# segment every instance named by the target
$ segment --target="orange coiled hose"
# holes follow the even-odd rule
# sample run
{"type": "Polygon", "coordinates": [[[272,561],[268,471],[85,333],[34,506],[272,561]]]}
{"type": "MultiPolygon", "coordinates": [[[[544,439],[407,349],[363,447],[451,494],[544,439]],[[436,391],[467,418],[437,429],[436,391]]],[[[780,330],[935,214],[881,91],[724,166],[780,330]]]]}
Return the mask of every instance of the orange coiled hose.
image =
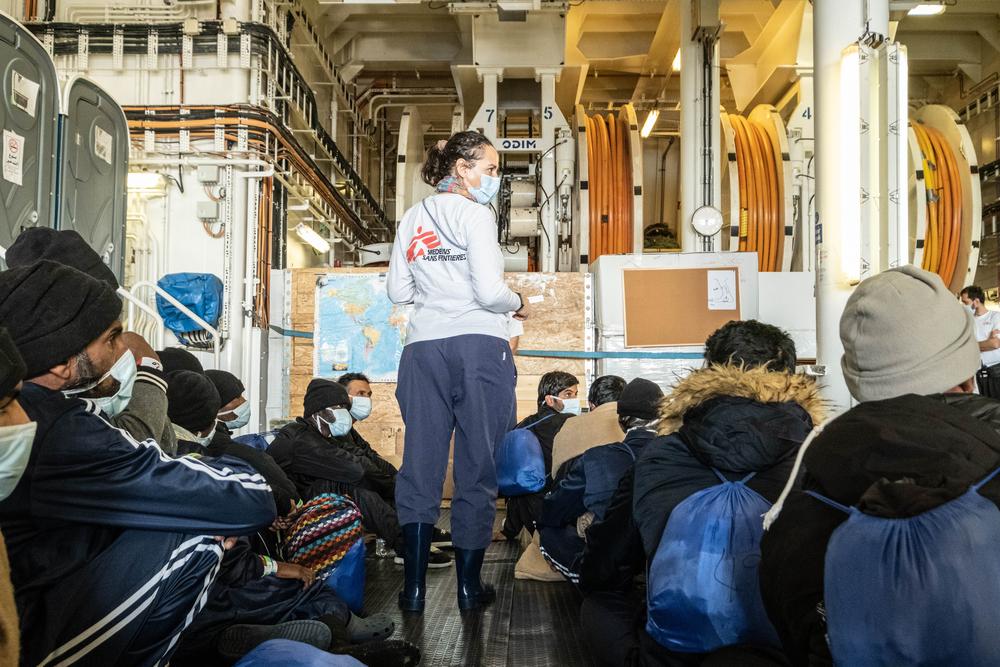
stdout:
{"type": "Polygon", "coordinates": [[[963,211],[962,191],[957,161],[950,146],[938,130],[915,121],[912,125],[921,152],[927,197],[927,221],[922,268],[938,274],[946,285],[950,284],[955,275],[960,242],[963,211]]]}
{"type": "Polygon", "coordinates": [[[729,115],[735,138],[735,150],[738,174],[740,216],[739,251],[758,252],[758,267],[760,271],[773,272],[781,270],[784,236],[784,213],[781,203],[778,156],[764,125],[740,116],[729,115]]]}
{"type": "Polygon", "coordinates": [[[612,114],[586,117],[586,127],[588,158],[588,180],[590,220],[589,262],[593,262],[604,254],[622,254],[632,252],[633,216],[632,192],[633,188],[629,128],[628,123],[612,114]]]}

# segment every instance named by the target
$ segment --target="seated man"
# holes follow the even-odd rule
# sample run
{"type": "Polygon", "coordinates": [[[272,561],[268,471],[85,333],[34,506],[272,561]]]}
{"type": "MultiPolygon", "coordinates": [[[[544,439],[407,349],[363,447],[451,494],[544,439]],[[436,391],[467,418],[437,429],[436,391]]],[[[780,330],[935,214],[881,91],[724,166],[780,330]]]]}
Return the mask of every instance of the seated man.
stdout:
{"type": "MultiPolygon", "coordinates": [[[[353,422],[351,430],[343,439],[345,446],[356,454],[369,460],[375,468],[366,473],[366,482],[388,502],[395,503],[395,485],[398,469],[379,455],[357,431],[356,424],[368,418],[372,411],[373,392],[368,377],[359,373],[347,373],[338,378],[337,382],[346,389],[351,401],[350,411],[353,422]]],[[[442,535],[436,535],[435,545],[442,546],[442,535]]]]}
{"type": "MultiPolygon", "coordinates": [[[[316,378],[309,383],[305,397],[303,416],[280,430],[267,451],[295,484],[302,498],[308,500],[320,494],[331,492],[347,496],[355,502],[361,511],[365,528],[385,540],[400,558],[403,551],[403,537],[394,505],[379,493],[386,474],[372,459],[359,453],[346,438],[353,426],[353,419],[350,413],[351,399],[344,387],[338,383],[316,378]]],[[[429,567],[449,567],[453,561],[445,554],[432,548],[429,567]]],[[[445,539],[444,531],[436,531],[435,542],[445,539]]]]}
{"type": "MultiPolygon", "coordinates": [[[[102,383],[80,397],[102,397],[95,400],[111,424],[126,431],[137,440],[154,439],[169,455],[175,452],[176,442],[166,414],[166,381],[161,361],[146,341],[138,334],[127,332],[122,336],[129,353],[117,359],[108,377],[102,379],[102,383]]],[[[22,231],[6,253],[6,261],[9,268],[25,267],[45,259],[69,266],[105,283],[113,290],[120,288],[115,275],[102,259],[75,230],[56,230],[44,227],[33,227],[22,231]]]]}
{"type": "Polygon", "coordinates": [[[245,387],[240,379],[227,371],[211,369],[205,372],[205,376],[213,383],[219,395],[222,404],[217,415],[217,430],[224,431],[229,435],[250,423],[251,413],[251,406],[245,395],[245,387]]]}
{"type": "MultiPolygon", "coordinates": [[[[579,381],[574,375],[560,371],[553,371],[543,375],[539,382],[537,399],[538,411],[517,424],[515,428],[528,428],[538,439],[544,459],[547,478],[551,483],[554,440],[563,426],[570,418],[580,414],[579,381]]],[[[542,500],[547,488],[538,492],[506,499],[506,514],[500,531],[509,540],[515,540],[523,529],[534,535],[536,519],[540,516],[542,500]]]]}
{"type": "MultiPolygon", "coordinates": [[[[646,445],[631,474],[625,474],[608,507],[603,521],[597,521],[587,529],[585,550],[580,565],[580,586],[586,593],[580,616],[585,635],[595,639],[590,643],[601,664],[614,664],[673,665],[683,657],[698,664],[704,654],[681,654],[660,646],[645,630],[645,594],[633,588],[633,578],[645,572],[657,552],[661,537],[674,508],[692,495],[720,484],[716,471],[728,480],[750,478],[745,485],[768,501],[774,502],[791,470],[799,446],[823,414],[815,380],[795,373],[796,355],[793,341],[781,329],[754,321],[729,322],[710,336],[705,345],[705,368],[695,371],[679,382],[662,405],[658,427],[661,435],[646,445]]],[[[747,655],[734,658],[733,664],[751,664],[747,655]]]]}
{"type": "Polygon", "coordinates": [[[26,364],[25,381],[17,402],[37,425],[31,457],[14,492],[0,503],[0,524],[11,556],[12,578],[21,619],[23,663],[86,661],[90,664],[152,664],[168,662],[178,637],[201,607],[219,566],[224,547],[218,536],[244,536],[271,525],[275,518],[274,502],[264,478],[240,461],[227,459],[217,466],[190,459],[171,460],[153,440],[140,442],[108,423],[94,404],[63,393],[96,386],[126,351],[119,317],[123,305],[111,287],[69,267],[46,260],[0,273],[0,315],[26,364]]]}
{"type": "MultiPolygon", "coordinates": [[[[635,461],[654,437],[663,393],[659,386],[648,380],[637,378],[628,384],[615,403],[621,430],[625,432],[624,440],[592,448],[566,463],[563,474],[557,475],[554,488],[544,496],[542,512],[538,524],[541,552],[556,569],[571,581],[578,582],[578,561],[584,549],[584,530],[595,520],[602,520],[612,496],[619,484],[621,477],[631,473],[635,461]]],[[[572,420],[567,427],[578,421],[572,420]]]]}
{"type": "Polygon", "coordinates": [[[176,429],[178,438],[178,453],[182,455],[191,454],[210,457],[229,456],[243,460],[263,476],[273,492],[279,516],[285,516],[295,508],[300,501],[300,497],[295,486],[270,455],[249,446],[234,442],[227,432],[216,429],[221,400],[215,386],[207,376],[189,371],[179,371],[172,374],[168,394],[170,418],[176,429]]]}
{"type": "Polygon", "coordinates": [[[999,563],[994,536],[999,527],[1000,483],[995,479],[975,490],[1000,464],[1000,402],[973,394],[981,361],[974,317],[961,307],[938,276],[910,265],[875,275],[856,288],[841,315],[842,365],[848,390],[860,404],[828,424],[803,454],[803,491],[792,491],[763,540],[759,582],[766,609],[793,664],[832,664],[852,664],[861,664],[856,658],[859,649],[866,657],[865,664],[1000,664],[996,632],[976,630],[994,613],[999,563]],[[859,529],[866,531],[865,557],[853,560],[845,574],[842,548],[830,538],[836,533],[841,545],[856,544],[859,529]],[[880,546],[876,534],[888,529],[906,545],[869,555],[869,546],[880,546]],[[886,645],[895,646],[893,659],[885,656],[886,645]],[[847,592],[853,593],[853,602],[842,604],[847,592]],[[858,628],[850,616],[867,623],[858,628]]]}
{"type": "Polygon", "coordinates": [[[197,356],[184,348],[176,347],[170,347],[157,351],[156,354],[161,361],[163,368],[163,372],[168,376],[175,372],[182,370],[190,371],[202,374],[205,372],[203,367],[197,356]]]}
{"type": "MultiPolygon", "coordinates": [[[[25,365],[6,329],[0,328],[0,453],[0,501],[9,497],[20,482],[20,478],[31,454],[36,424],[29,419],[17,400],[25,371],[25,365]]],[[[8,554],[2,535],[0,535],[0,665],[19,665],[20,647],[20,637],[18,613],[15,603],[8,554]]]]}
{"type": "Polygon", "coordinates": [[[557,476],[564,463],[582,454],[591,448],[611,443],[621,442],[624,436],[617,411],[617,403],[626,385],[625,379],[617,376],[610,375],[597,378],[591,386],[588,393],[589,412],[567,422],[556,435],[553,443],[552,462],[553,476],[557,476]]]}

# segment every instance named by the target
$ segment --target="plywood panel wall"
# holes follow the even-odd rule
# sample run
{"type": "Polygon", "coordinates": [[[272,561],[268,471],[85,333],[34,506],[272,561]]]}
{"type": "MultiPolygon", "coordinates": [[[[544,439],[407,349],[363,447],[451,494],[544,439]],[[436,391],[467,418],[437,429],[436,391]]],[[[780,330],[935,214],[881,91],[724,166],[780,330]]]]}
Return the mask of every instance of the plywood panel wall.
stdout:
{"type": "MultiPolygon", "coordinates": [[[[543,301],[535,306],[532,318],[525,322],[525,333],[520,342],[521,350],[584,350],[584,332],[585,310],[584,275],[576,273],[544,274],[507,274],[508,285],[527,296],[542,295],[543,301]]],[[[371,417],[357,425],[357,429],[381,455],[393,459],[401,458],[403,447],[403,425],[395,395],[396,385],[392,383],[378,383],[373,386],[373,411],[371,417]]],[[[298,331],[313,332],[315,313],[315,289],[318,278],[329,273],[378,273],[380,269],[300,269],[291,271],[291,327],[298,331]]],[[[541,374],[551,370],[565,370],[584,380],[584,361],[575,360],[516,357],[519,379],[517,391],[519,419],[535,411],[536,388],[541,374]]],[[[313,340],[306,338],[291,338],[292,352],[291,356],[289,404],[292,418],[300,416],[306,388],[313,375],[313,340]]]]}

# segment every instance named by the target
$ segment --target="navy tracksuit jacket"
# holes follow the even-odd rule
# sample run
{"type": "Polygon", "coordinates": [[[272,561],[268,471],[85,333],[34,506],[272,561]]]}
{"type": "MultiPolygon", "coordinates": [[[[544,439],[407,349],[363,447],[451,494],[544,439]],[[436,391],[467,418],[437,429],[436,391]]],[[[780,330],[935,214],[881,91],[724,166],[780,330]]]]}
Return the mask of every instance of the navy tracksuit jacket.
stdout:
{"type": "Polygon", "coordinates": [[[207,592],[218,571],[223,550],[215,536],[243,536],[270,525],[276,516],[271,491],[261,475],[241,461],[223,456],[210,464],[192,458],[170,459],[153,440],[139,442],[109,424],[91,403],[28,383],[20,394],[20,403],[38,427],[28,467],[12,495],[0,504],[0,524],[8,547],[22,634],[22,663],[33,665],[159,665],[167,662],[180,634],[204,604],[207,592]]]}

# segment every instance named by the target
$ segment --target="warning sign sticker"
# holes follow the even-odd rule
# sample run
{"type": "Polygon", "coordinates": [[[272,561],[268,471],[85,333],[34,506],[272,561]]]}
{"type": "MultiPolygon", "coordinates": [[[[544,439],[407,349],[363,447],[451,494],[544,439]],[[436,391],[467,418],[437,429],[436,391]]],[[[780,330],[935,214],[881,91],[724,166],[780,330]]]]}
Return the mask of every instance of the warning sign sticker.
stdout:
{"type": "Polygon", "coordinates": [[[12,91],[11,100],[14,105],[33,117],[36,115],[36,106],[39,89],[39,83],[33,81],[22,75],[16,71],[12,71],[12,91]]]}
{"type": "Polygon", "coordinates": [[[23,185],[24,137],[4,128],[2,135],[3,153],[2,175],[3,179],[19,186],[23,185]]]}
{"type": "Polygon", "coordinates": [[[113,139],[112,135],[100,127],[95,125],[94,130],[94,152],[97,157],[108,164],[112,164],[113,148],[113,139]]]}

